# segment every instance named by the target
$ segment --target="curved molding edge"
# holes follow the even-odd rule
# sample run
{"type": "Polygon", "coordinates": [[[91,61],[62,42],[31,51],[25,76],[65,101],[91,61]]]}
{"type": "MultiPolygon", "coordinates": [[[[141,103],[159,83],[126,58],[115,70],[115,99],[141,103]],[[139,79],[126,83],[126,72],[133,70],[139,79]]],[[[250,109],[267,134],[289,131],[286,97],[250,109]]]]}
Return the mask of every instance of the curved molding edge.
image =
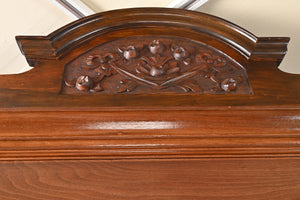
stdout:
{"type": "Polygon", "coordinates": [[[244,29],[232,23],[220,18],[210,15],[198,12],[179,9],[165,8],[135,8],[133,9],[124,9],[105,12],[86,17],[69,24],[61,28],[47,36],[16,36],[18,45],[30,65],[34,67],[36,59],[58,59],[65,56],[71,51],[83,43],[97,37],[101,37],[102,34],[125,29],[133,29],[138,28],[166,26],[186,29],[197,34],[204,34],[224,43],[225,43],[240,54],[247,60],[253,60],[258,61],[264,59],[275,61],[279,65],[287,51],[287,45],[289,41],[289,37],[257,37],[244,29]]]}

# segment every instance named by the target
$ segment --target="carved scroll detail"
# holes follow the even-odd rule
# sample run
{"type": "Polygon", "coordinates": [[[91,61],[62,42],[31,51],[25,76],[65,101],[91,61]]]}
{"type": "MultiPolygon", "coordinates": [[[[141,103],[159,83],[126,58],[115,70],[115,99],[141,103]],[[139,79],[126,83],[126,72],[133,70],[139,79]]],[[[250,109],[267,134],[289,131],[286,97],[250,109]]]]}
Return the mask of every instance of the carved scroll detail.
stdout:
{"type": "Polygon", "coordinates": [[[248,83],[247,76],[245,70],[236,63],[226,56],[207,46],[183,39],[173,38],[160,38],[147,37],[143,38],[116,41],[100,46],[82,55],[67,65],[65,69],[63,91],[63,93],[78,93],[82,92],[105,93],[159,93],[163,92],[174,93],[184,93],[188,92],[195,93],[251,93],[251,89],[248,83]]]}

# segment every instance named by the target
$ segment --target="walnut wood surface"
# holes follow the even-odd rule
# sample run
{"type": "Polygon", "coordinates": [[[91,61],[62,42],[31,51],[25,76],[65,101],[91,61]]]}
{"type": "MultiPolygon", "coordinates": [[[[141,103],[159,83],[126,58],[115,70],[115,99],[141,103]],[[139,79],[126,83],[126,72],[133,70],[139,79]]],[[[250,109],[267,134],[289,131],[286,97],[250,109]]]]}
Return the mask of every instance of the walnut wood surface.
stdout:
{"type": "Polygon", "coordinates": [[[55,110],[67,107],[75,109],[79,107],[90,107],[101,110],[110,107],[114,107],[118,109],[139,108],[146,109],[166,109],[166,107],[186,110],[191,108],[196,109],[204,109],[213,107],[258,106],[265,106],[274,108],[285,107],[299,109],[300,99],[300,92],[299,75],[285,73],[279,70],[274,62],[262,62],[248,65],[247,74],[253,91],[252,95],[201,95],[187,93],[186,95],[180,94],[176,95],[164,94],[138,95],[114,94],[116,95],[69,95],[59,94],[62,86],[63,80],[62,78],[64,63],[61,59],[62,64],[52,61],[48,61],[41,63],[42,67],[37,67],[26,73],[17,75],[2,75],[0,81],[0,101],[1,109],[13,108],[26,108],[30,109],[39,108],[42,110],[52,108],[55,110]]]}
{"type": "Polygon", "coordinates": [[[151,8],[140,8],[112,11],[98,14],[76,21],[46,36],[18,36],[17,41],[22,53],[34,68],[26,73],[14,75],[1,75],[0,83],[0,199],[128,199],[132,200],[149,199],[245,199],[300,200],[300,122],[300,76],[282,72],[277,68],[286,53],[289,38],[260,38],[225,20],[201,13],[175,9],[151,8]],[[188,73],[195,73],[198,77],[181,78],[188,73]],[[112,62],[115,54],[123,59],[112,62]],[[120,73],[125,80],[116,78],[115,73],[120,73]],[[195,54],[191,54],[191,47],[196,47],[195,54]],[[160,62],[160,56],[169,58],[160,62]],[[177,41],[180,45],[172,45],[172,41],[177,41]],[[174,84],[164,87],[165,82],[174,84]],[[169,50],[160,52],[164,48],[169,50]]]}
{"type": "Polygon", "coordinates": [[[157,199],[161,200],[170,199],[178,200],[185,199],[190,200],[194,199],[219,200],[263,200],[267,199],[278,200],[297,200],[300,196],[299,192],[300,184],[300,163],[299,159],[207,159],[196,160],[191,159],[187,160],[143,160],[121,161],[79,161],[9,162],[1,163],[0,168],[1,172],[0,177],[0,198],[4,200],[14,200],[18,199],[31,200],[45,199],[52,200],[62,199],[67,200],[81,200],[85,199],[94,200],[105,200],[109,199],[120,200],[126,200],[139,199],[150,200],[157,199]]]}
{"type": "Polygon", "coordinates": [[[27,111],[1,112],[0,134],[2,139],[0,143],[0,160],[7,160],[87,159],[85,158],[106,159],[155,158],[192,157],[299,157],[300,142],[299,133],[300,126],[299,121],[299,110],[284,110],[269,110],[260,111],[254,110],[238,110],[226,111],[222,110],[190,111],[121,111],[55,111],[27,111]]]}

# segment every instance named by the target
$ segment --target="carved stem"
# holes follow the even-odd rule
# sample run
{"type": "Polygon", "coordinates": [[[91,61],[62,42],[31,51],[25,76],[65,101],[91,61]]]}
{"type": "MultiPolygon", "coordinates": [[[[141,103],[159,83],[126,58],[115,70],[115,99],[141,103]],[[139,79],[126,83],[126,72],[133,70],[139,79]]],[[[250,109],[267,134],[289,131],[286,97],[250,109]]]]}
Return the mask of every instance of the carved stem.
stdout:
{"type": "Polygon", "coordinates": [[[133,79],[139,81],[143,83],[145,83],[149,85],[150,85],[157,87],[161,87],[158,84],[148,81],[139,77],[134,75],[134,74],[128,72],[120,68],[114,63],[110,63],[110,66],[114,69],[120,74],[126,77],[127,78],[133,79]]]}

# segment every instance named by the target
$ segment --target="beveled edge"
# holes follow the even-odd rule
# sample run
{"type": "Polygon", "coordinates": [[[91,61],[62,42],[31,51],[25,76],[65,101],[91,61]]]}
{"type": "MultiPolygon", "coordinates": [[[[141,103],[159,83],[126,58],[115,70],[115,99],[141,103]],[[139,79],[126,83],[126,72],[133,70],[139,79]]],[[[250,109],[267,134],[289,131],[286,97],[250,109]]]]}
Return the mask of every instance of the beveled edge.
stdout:
{"type": "Polygon", "coordinates": [[[146,112],[126,111],[121,112],[115,111],[96,111],[92,112],[80,111],[66,111],[62,112],[46,111],[33,111],[1,112],[0,125],[0,135],[2,139],[0,143],[0,160],[60,160],[93,159],[97,160],[114,159],[144,159],[199,158],[237,158],[300,157],[299,128],[297,124],[299,117],[299,110],[284,110],[270,111],[248,110],[245,116],[245,110],[227,111],[172,111],[156,112],[150,111],[146,112]],[[14,126],[6,126],[7,122],[19,124],[14,126]],[[33,121],[39,121],[34,125],[29,122],[33,121]],[[195,119],[189,119],[192,115],[195,119]],[[232,126],[237,128],[231,130],[232,126]]]}
{"type": "Polygon", "coordinates": [[[279,65],[287,51],[287,45],[289,41],[289,37],[257,37],[248,31],[226,20],[208,14],[180,9],[166,8],[132,8],[128,9],[123,9],[104,12],[89,16],[73,22],[55,31],[47,36],[15,36],[19,47],[30,65],[34,67],[36,59],[58,59],[66,55],[81,44],[96,37],[101,36],[101,34],[121,29],[130,29],[142,26],[161,26],[184,27],[199,33],[206,34],[227,44],[240,53],[245,59],[259,61],[264,59],[275,61],[279,65]]]}

